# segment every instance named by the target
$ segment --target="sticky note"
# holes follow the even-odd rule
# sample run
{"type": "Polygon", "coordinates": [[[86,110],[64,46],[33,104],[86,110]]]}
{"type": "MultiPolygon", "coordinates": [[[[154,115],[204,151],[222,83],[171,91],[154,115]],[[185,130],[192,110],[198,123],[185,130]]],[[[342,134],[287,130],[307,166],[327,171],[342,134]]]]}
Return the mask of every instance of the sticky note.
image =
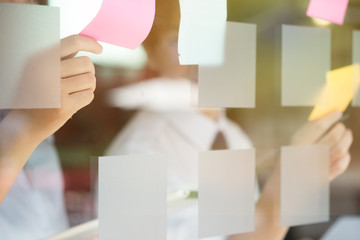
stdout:
{"type": "Polygon", "coordinates": [[[255,203],[254,199],[255,185],[255,149],[248,149],[246,150],[227,150],[203,152],[199,153],[199,215],[199,238],[228,235],[233,234],[254,231],[254,222],[255,203]]]}
{"type": "Polygon", "coordinates": [[[166,167],[166,160],[162,156],[156,155],[128,155],[124,156],[99,157],[99,239],[135,239],[166,240],[166,212],[167,186],[166,176],[167,172],[166,167]]]}
{"type": "Polygon", "coordinates": [[[360,30],[354,30],[353,33],[353,64],[357,64],[356,63],[360,64],[360,30]]]}
{"type": "MultiPolygon", "coordinates": [[[[358,30],[354,30],[353,33],[353,64],[360,64],[360,31],[358,30]]],[[[358,91],[356,93],[352,102],[352,106],[356,107],[360,106],[360,99],[359,88],[358,91]]]]}
{"type": "Polygon", "coordinates": [[[327,82],[325,86],[322,94],[319,99],[319,104],[315,106],[315,107],[309,117],[309,120],[314,120],[320,118],[333,111],[345,111],[348,106],[357,92],[359,87],[360,81],[360,65],[358,64],[345,67],[328,72],[327,77],[327,82]]]}
{"type": "Polygon", "coordinates": [[[331,34],[330,29],[298,26],[282,25],[282,32],[281,74],[282,82],[282,106],[315,106],[320,93],[326,81],[326,73],[330,71],[331,57],[331,34]]]}
{"type": "Polygon", "coordinates": [[[243,23],[227,22],[225,45],[225,56],[224,61],[220,66],[199,65],[198,104],[201,107],[213,107],[236,108],[255,108],[256,58],[256,25],[243,23]]]}
{"type": "Polygon", "coordinates": [[[81,32],[80,34],[95,38],[96,40],[131,49],[136,49],[145,39],[149,33],[153,23],[155,14],[155,0],[138,0],[134,1],[122,0],[103,0],[101,8],[96,16],[81,32]]]}
{"type": "MultiPolygon", "coordinates": [[[[49,5],[59,7],[60,9],[60,22],[61,26],[60,33],[61,38],[80,33],[96,16],[102,4],[103,0],[61,0],[49,0],[49,5]],[[86,11],[82,10],[86,8],[86,11]]],[[[144,68],[147,60],[147,56],[144,48],[140,46],[134,50],[113,45],[108,43],[100,42],[100,43],[103,48],[102,54],[94,54],[87,52],[81,52],[76,55],[79,56],[87,56],[91,58],[94,64],[97,64],[105,67],[116,68],[124,68],[132,70],[138,70],[144,68]]]]}
{"type": "Polygon", "coordinates": [[[92,156],[90,159],[90,191],[92,199],[93,199],[91,207],[91,216],[96,217],[98,217],[98,179],[99,167],[98,162],[99,164],[99,158],[96,156],[92,156]]]}
{"type": "Polygon", "coordinates": [[[197,14],[196,10],[199,8],[197,6],[198,2],[197,0],[193,1],[189,0],[179,0],[180,5],[181,15],[179,28],[178,41],[178,45],[179,63],[182,65],[198,65],[198,47],[200,43],[199,37],[200,37],[199,31],[201,27],[196,20],[197,14]]]}
{"type": "Polygon", "coordinates": [[[286,146],[281,148],[281,226],[293,226],[324,222],[329,220],[329,147],[324,145],[310,145],[306,146],[286,146]]]}
{"type": "Polygon", "coordinates": [[[352,240],[356,240],[360,239],[360,217],[358,216],[343,216],[345,217],[340,217],[328,230],[320,239],[321,240],[336,240],[341,239],[352,240]]]}
{"type": "Polygon", "coordinates": [[[227,0],[180,0],[180,4],[181,16],[180,20],[178,44],[179,61],[181,65],[194,65],[201,64],[218,65],[222,63],[224,58],[224,47],[227,12],[227,0]]]}
{"type": "Polygon", "coordinates": [[[348,6],[349,0],[311,0],[308,7],[307,12],[307,16],[312,17],[323,19],[336,24],[341,25],[344,23],[344,20],[348,6]]]}
{"type": "Polygon", "coordinates": [[[29,108],[59,108],[61,103],[60,90],[60,17],[58,8],[44,6],[6,3],[0,3],[0,54],[2,61],[0,65],[0,109],[29,108]]]}
{"type": "Polygon", "coordinates": [[[51,6],[58,7],[60,8],[60,24],[61,26],[60,31],[60,35],[62,39],[71,35],[77,34],[83,30],[95,17],[99,11],[102,4],[103,0],[75,0],[77,1],[71,0],[48,0],[48,4],[51,6]],[[86,11],[83,10],[86,9],[86,11]]]}

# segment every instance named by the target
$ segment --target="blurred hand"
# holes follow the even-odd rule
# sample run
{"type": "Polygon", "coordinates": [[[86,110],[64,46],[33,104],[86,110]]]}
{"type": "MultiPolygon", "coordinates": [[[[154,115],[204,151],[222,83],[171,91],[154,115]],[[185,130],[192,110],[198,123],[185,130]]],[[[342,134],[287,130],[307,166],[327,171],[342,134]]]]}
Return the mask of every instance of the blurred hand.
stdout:
{"type": "Polygon", "coordinates": [[[75,57],[79,51],[85,51],[97,54],[102,53],[102,46],[93,39],[91,38],[79,35],[74,35],[61,40],[61,108],[55,109],[33,109],[15,110],[10,114],[14,114],[26,124],[28,129],[35,134],[44,139],[51,135],[56,131],[79,110],[89,104],[94,99],[94,91],[96,86],[95,69],[91,59],[87,57],[75,57]]]}
{"type": "Polygon", "coordinates": [[[291,145],[302,145],[319,144],[328,145],[330,149],[330,180],[332,180],[343,173],[348,167],[351,159],[349,149],[353,141],[353,135],[351,130],[346,128],[344,124],[338,121],[342,118],[342,113],[335,111],[317,120],[311,121],[305,124],[301,129],[296,132],[291,141],[291,145]]]}

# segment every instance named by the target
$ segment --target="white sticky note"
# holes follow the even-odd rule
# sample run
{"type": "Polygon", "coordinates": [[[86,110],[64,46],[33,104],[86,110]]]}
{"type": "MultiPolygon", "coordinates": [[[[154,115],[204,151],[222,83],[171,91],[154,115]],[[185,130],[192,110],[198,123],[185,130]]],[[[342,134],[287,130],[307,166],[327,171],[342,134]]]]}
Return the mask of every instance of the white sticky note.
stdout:
{"type": "Polygon", "coordinates": [[[281,222],[282,226],[293,226],[324,222],[329,220],[329,147],[322,145],[311,145],[307,146],[290,146],[281,148],[281,222]]]}
{"type": "Polygon", "coordinates": [[[86,0],[48,0],[49,6],[59,7],[61,10],[60,15],[60,19],[61,27],[60,32],[61,38],[67,37],[74,34],[78,34],[81,30],[85,28],[92,19],[95,18],[101,7],[103,0],[94,0],[90,1],[86,0]],[[83,9],[86,8],[86,11],[83,9]]]}
{"type": "Polygon", "coordinates": [[[227,150],[204,152],[199,153],[199,238],[234,234],[254,231],[254,219],[255,203],[254,199],[255,185],[255,149],[250,149],[246,150],[227,150]]]}
{"type": "Polygon", "coordinates": [[[358,216],[346,216],[338,219],[328,230],[321,238],[320,240],[337,240],[341,239],[352,240],[359,240],[360,238],[360,217],[358,216]]]}
{"type": "Polygon", "coordinates": [[[179,61],[181,65],[195,65],[200,64],[215,65],[222,64],[224,57],[224,44],[227,13],[227,0],[180,0],[181,17],[180,21],[179,32],[178,45],[179,61]]]}
{"type": "Polygon", "coordinates": [[[213,107],[236,108],[255,108],[256,56],[256,25],[252,24],[248,24],[231,22],[227,22],[225,45],[225,56],[224,63],[219,66],[209,66],[199,65],[199,98],[198,103],[200,107],[213,107]]]}
{"type": "MultiPolygon", "coordinates": [[[[358,30],[354,30],[353,33],[353,64],[360,64],[360,31],[358,30]]],[[[359,107],[360,105],[360,98],[359,89],[355,94],[354,98],[352,102],[352,106],[359,107]]]]}
{"type": "Polygon", "coordinates": [[[115,239],[135,239],[166,240],[166,214],[167,209],[166,202],[167,197],[166,162],[163,157],[156,155],[126,155],[128,156],[105,157],[99,158],[99,234],[100,240],[115,239]]]}
{"type": "Polygon", "coordinates": [[[36,5],[22,4],[0,3],[0,55],[2,62],[0,65],[0,108],[10,109],[19,108],[60,108],[60,102],[60,16],[58,8],[36,5]]]}
{"type": "Polygon", "coordinates": [[[353,64],[360,64],[360,30],[354,30],[353,33],[353,64]]]}
{"type": "Polygon", "coordinates": [[[282,25],[282,67],[281,71],[282,83],[282,106],[315,106],[322,89],[326,82],[326,73],[330,71],[331,57],[331,29],[298,26],[282,25]]]}

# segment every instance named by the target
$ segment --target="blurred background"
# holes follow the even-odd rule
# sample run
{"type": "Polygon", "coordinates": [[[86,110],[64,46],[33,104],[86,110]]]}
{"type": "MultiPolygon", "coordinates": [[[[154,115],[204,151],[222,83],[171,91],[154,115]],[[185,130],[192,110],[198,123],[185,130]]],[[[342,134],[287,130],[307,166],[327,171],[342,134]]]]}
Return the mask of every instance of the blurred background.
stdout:
{"type": "MultiPolygon", "coordinates": [[[[280,146],[289,144],[289,137],[302,125],[306,122],[312,108],[308,107],[281,107],[281,87],[279,55],[281,47],[279,39],[281,25],[286,24],[332,28],[332,69],[352,64],[352,38],[353,30],[360,29],[360,0],[350,0],[349,6],[344,25],[340,26],[309,18],[305,15],[309,0],[253,0],[249,1],[233,0],[228,0],[228,21],[255,23],[258,29],[257,58],[256,109],[229,109],[228,114],[230,118],[239,123],[249,136],[257,150],[257,173],[261,184],[265,181],[273,167],[274,159],[280,146]]],[[[91,181],[92,169],[90,160],[92,156],[102,156],[104,152],[116,135],[133,115],[135,111],[118,108],[109,104],[108,97],[110,90],[149,78],[151,74],[144,69],[146,62],[146,54],[141,47],[135,51],[123,49],[106,50],[110,55],[105,56],[101,59],[94,59],[96,64],[97,86],[94,103],[79,112],[60,130],[56,134],[56,143],[64,172],[66,191],[65,196],[71,225],[76,225],[95,218],[93,188],[91,181]]],[[[360,215],[360,107],[349,107],[346,113],[349,117],[346,121],[346,125],[352,129],[354,134],[354,142],[351,150],[352,162],[347,172],[335,180],[331,185],[331,221],[328,223],[292,228],[286,239],[319,239],[336,218],[342,215],[360,215]]],[[[62,16],[67,13],[70,6],[74,5],[78,1],[63,1],[62,10],[62,16]]],[[[62,25],[63,36],[67,34],[67,26],[62,25]]],[[[62,1],[50,1],[50,4],[59,5],[62,1]]],[[[96,14],[96,3],[92,12],[96,14]]]]}

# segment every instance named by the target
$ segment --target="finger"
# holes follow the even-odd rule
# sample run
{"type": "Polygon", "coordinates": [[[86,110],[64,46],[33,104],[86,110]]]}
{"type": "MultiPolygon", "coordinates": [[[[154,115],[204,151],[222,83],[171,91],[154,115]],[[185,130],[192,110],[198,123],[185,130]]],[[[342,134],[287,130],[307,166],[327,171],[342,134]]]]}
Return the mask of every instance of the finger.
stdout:
{"type": "Polygon", "coordinates": [[[336,159],[341,157],[348,153],[353,141],[353,135],[351,131],[347,129],[345,133],[339,142],[332,148],[329,155],[336,159]]]}
{"type": "Polygon", "coordinates": [[[76,55],[77,52],[81,51],[85,51],[97,54],[101,53],[103,49],[102,47],[95,39],[88,37],[80,35],[72,35],[61,40],[61,58],[68,58],[72,56],[76,55]]]}
{"type": "Polygon", "coordinates": [[[90,104],[94,98],[94,92],[91,90],[85,90],[80,92],[79,92],[69,95],[69,100],[72,105],[75,109],[74,113],[81,109],[82,108],[90,104]]]}
{"type": "Polygon", "coordinates": [[[338,111],[335,111],[328,114],[322,118],[316,120],[309,123],[312,123],[312,127],[313,135],[314,139],[318,139],[324,135],[336,122],[340,120],[342,116],[342,112],[338,111]]]}
{"type": "Polygon", "coordinates": [[[330,164],[330,172],[329,177],[331,182],[334,179],[338,176],[345,172],[349,165],[351,161],[351,157],[349,153],[348,153],[343,156],[335,161],[331,166],[330,164]]]}
{"type": "Polygon", "coordinates": [[[298,131],[293,136],[291,140],[291,144],[294,145],[312,144],[319,140],[328,130],[331,126],[341,119],[342,113],[337,111],[331,113],[320,119],[315,120],[307,123],[298,131]]]}
{"type": "Polygon", "coordinates": [[[89,57],[83,56],[81,57],[73,58],[61,61],[61,77],[64,78],[75,76],[86,73],[90,73],[95,74],[95,69],[94,65],[89,57]]]}
{"type": "Polygon", "coordinates": [[[330,149],[334,147],[343,137],[346,132],[346,128],[344,124],[342,123],[337,123],[334,127],[321,138],[317,141],[317,143],[327,145],[329,145],[330,149]]]}
{"type": "Polygon", "coordinates": [[[62,87],[64,91],[68,94],[71,94],[86,90],[90,90],[95,91],[96,85],[96,79],[94,74],[90,73],[86,73],[84,74],[78,75],[73,77],[65,78],[67,79],[62,79],[62,87]]]}

